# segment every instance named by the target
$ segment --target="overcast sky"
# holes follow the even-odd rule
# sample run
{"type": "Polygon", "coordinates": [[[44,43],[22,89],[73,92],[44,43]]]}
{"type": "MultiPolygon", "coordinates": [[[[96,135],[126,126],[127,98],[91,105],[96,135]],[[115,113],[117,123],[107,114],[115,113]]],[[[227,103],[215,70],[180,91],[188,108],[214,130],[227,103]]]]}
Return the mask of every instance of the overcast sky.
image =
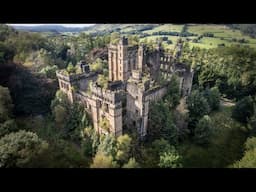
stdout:
{"type": "Polygon", "coordinates": [[[8,25],[19,26],[33,26],[48,25],[59,25],[67,27],[83,27],[93,25],[95,24],[10,24],[8,25]]]}

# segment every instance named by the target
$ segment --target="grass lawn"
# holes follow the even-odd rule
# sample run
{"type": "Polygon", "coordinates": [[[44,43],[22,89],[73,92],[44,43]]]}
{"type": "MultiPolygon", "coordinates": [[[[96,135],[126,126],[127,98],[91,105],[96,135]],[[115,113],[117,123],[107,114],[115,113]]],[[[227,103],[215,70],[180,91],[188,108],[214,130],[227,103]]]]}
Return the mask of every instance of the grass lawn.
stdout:
{"type": "Polygon", "coordinates": [[[154,32],[160,32],[158,31],[165,32],[181,32],[181,31],[183,27],[183,25],[173,24],[163,24],[165,25],[161,25],[152,29],[153,30],[146,30],[142,32],[145,33],[152,34],[154,32]]]}
{"type": "Polygon", "coordinates": [[[191,24],[189,25],[188,26],[188,32],[194,33],[200,35],[201,35],[208,32],[208,33],[212,33],[214,34],[214,38],[208,37],[203,37],[203,39],[198,43],[194,43],[190,42],[191,47],[192,46],[209,49],[210,48],[214,48],[223,43],[226,45],[224,46],[229,46],[232,44],[240,44],[238,43],[232,42],[233,37],[234,38],[239,39],[244,39],[249,41],[249,43],[245,43],[241,45],[247,45],[251,47],[256,48],[256,39],[250,37],[242,34],[239,30],[234,30],[222,25],[205,24],[201,25],[195,24],[191,24]]]}
{"type": "Polygon", "coordinates": [[[213,112],[210,116],[214,124],[214,132],[212,136],[208,145],[202,146],[193,143],[193,141],[187,141],[180,146],[179,150],[184,159],[184,167],[189,167],[196,168],[194,167],[203,168],[222,168],[227,167],[232,164],[237,160],[241,158],[243,154],[243,145],[247,137],[247,133],[246,129],[242,125],[231,118],[232,107],[223,106],[218,112],[213,112]]]}
{"type": "Polygon", "coordinates": [[[179,37],[178,36],[174,36],[166,35],[162,36],[158,35],[153,35],[155,36],[150,36],[142,38],[141,37],[140,41],[148,40],[146,41],[153,41],[153,42],[157,40],[157,38],[166,37],[167,37],[169,38],[167,39],[173,41],[171,42],[173,43],[168,45],[166,42],[162,42],[164,43],[162,44],[164,48],[169,49],[174,49],[174,47],[176,44],[179,37]]]}

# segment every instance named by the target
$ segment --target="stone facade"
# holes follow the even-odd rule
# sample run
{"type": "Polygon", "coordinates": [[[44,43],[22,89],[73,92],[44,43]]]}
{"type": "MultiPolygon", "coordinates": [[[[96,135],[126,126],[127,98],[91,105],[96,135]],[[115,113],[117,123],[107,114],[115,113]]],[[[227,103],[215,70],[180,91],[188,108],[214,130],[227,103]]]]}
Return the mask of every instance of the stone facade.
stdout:
{"type": "Polygon", "coordinates": [[[181,42],[177,45],[178,49],[174,56],[164,52],[160,43],[155,49],[150,49],[144,45],[129,45],[127,38],[123,37],[117,45],[109,44],[108,49],[109,83],[107,90],[96,84],[97,74],[89,71],[89,66],[84,63],[80,63],[82,74],[70,75],[59,70],[57,74],[60,89],[67,94],[68,98],[72,102],[76,101],[81,103],[92,117],[94,129],[101,134],[106,134],[111,133],[117,136],[122,135],[124,126],[129,127],[134,127],[140,136],[144,137],[147,133],[148,115],[150,102],[159,100],[166,94],[168,82],[170,81],[173,74],[178,74],[180,85],[180,94],[184,97],[190,94],[193,76],[193,72],[186,65],[175,62],[177,57],[179,57],[182,46],[181,42]],[[100,127],[103,120],[108,122],[108,129],[100,127]],[[161,78],[165,83],[157,84],[161,78]]]}

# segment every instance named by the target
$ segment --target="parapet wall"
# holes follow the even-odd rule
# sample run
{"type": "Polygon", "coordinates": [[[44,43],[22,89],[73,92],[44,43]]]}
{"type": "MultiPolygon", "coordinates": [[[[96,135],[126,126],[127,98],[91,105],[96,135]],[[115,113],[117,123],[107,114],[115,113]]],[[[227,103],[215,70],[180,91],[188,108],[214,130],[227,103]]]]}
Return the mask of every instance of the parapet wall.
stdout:
{"type": "Polygon", "coordinates": [[[92,95],[97,97],[110,103],[113,104],[121,102],[125,95],[125,94],[124,90],[120,89],[122,90],[116,90],[112,91],[107,89],[104,89],[94,84],[93,85],[91,88],[92,95]]]}

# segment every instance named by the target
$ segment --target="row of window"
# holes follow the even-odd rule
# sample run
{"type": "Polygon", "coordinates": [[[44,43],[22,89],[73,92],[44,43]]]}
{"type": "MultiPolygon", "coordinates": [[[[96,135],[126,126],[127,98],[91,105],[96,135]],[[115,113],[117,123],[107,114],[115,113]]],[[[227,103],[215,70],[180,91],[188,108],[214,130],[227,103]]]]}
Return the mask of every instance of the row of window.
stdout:
{"type": "Polygon", "coordinates": [[[171,57],[161,57],[160,60],[163,61],[167,61],[165,62],[171,61],[171,57]]]}
{"type": "Polygon", "coordinates": [[[61,88],[63,88],[67,90],[68,92],[69,90],[69,85],[61,81],[60,84],[61,88]]]}
{"type": "Polygon", "coordinates": [[[108,113],[109,111],[109,105],[106,103],[105,102],[103,106],[102,104],[102,101],[98,100],[99,106],[99,108],[102,108],[103,107],[103,110],[108,113]]]}

